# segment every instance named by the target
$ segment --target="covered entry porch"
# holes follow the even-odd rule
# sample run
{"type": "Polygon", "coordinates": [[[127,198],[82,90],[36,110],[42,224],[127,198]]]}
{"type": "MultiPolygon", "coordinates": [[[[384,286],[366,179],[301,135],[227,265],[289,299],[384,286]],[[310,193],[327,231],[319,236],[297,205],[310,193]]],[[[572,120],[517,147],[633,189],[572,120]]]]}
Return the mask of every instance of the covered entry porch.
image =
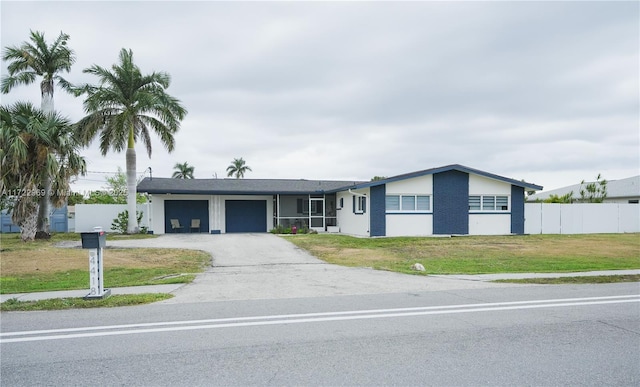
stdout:
{"type": "Polygon", "coordinates": [[[287,228],[295,226],[299,229],[303,229],[308,228],[320,232],[338,232],[337,217],[336,194],[315,194],[281,195],[279,194],[274,196],[274,227],[281,226],[287,228]]]}

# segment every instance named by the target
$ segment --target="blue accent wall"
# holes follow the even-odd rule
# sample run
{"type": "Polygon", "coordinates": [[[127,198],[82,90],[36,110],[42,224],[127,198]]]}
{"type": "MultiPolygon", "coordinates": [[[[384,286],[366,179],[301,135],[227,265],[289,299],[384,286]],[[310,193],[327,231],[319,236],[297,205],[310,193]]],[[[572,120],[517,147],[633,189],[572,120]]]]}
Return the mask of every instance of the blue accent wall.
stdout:
{"type": "Polygon", "coordinates": [[[511,233],[516,234],[524,234],[525,223],[524,208],[524,188],[512,185],[511,188],[511,233]]]}
{"type": "Polygon", "coordinates": [[[433,174],[433,234],[469,234],[469,212],[468,207],[469,185],[469,176],[467,173],[454,170],[433,174]]]}
{"type": "Polygon", "coordinates": [[[370,236],[386,236],[386,185],[372,186],[370,192],[370,236]]]}

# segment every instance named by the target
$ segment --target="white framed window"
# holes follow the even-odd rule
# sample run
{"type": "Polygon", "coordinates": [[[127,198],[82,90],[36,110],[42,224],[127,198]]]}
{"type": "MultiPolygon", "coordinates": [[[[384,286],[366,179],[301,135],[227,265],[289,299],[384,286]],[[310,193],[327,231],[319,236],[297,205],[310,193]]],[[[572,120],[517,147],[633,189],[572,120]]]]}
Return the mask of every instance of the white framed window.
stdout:
{"type": "Polygon", "coordinates": [[[392,213],[397,212],[431,212],[431,195],[407,195],[403,194],[401,195],[386,195],[386,212],[392,213]]]}
{"type": "Polygon", "coordinates": [[[509,197],[502,195],[470,195],[468,203],[469,211],[474,212],[480,212],[484,211],[493,212],[509,211],[509,197]]]}
{"type": "Polygon", "coordinates": [[[366,197],[364,196],[353,196],[353,213],[359,214],[363,214],[366,213],[366,197]]]}

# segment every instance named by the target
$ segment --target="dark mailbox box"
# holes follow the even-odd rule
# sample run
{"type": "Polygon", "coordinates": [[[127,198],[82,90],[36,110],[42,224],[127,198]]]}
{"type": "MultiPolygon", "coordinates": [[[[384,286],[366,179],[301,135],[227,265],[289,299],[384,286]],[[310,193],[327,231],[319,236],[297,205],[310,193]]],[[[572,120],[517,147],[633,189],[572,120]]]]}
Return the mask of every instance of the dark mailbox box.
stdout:
{"type": "Polygon", "coordinates": [[[89,249],[104,248],[106,245],[106,234],[103,230],[99,232],[85,232],[81,233],[82,243],[82,248],[89,249]]]}

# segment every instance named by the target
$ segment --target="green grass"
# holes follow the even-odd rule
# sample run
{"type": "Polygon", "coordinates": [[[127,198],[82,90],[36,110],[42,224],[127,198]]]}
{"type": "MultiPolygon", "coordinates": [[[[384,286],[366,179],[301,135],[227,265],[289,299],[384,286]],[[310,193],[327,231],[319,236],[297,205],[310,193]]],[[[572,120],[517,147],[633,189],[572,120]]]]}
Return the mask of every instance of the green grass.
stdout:
{"type": "Polygon", "coordinates": [[[64,298],[35,301],[20,301],[12,299],[0,304],[0,311],[27,311],[50,310],[59,310],[81,308],[93,308],[116,307],[146,304],[165,300],[173,297],[173,295],[164,293],[151,294],[150,292],[145,294],[129,295],[115,295],[104,299],[88,300],[81,298],[64,298]]]}
{"type": "MultiPolygon", "coordinates": [[[[23,274],[18,276],[0,277],[0,294],[25,293],[51,291],[84,289],[89,287],[89,275],[88,270],[70,270],[65,272],[61,272],[34,274],[23,274]]],[[[187,283],[192,282],[196,274],[182,274],[170,269],[158,268],[138,269],[117,267],[109,269],[105,269],[104,282],[109,287],[117,287],[151,285],[187,283]]]]}
{"type": "Polygon", "coordinates": [[[426,237],[370,238],[357,238],[343,235],[316,234],[283,237],[326,262],[355,267],[366,267],[412,274],[476,274],[542,272],[569,272],[626,269],[640,269],[640,234],[537,235],[511,236],[473,236],[448,238],[426,237]],[[417,272],[410,269],[412,263],[420,263],[426,268],[426,272],[417,272]]]}
{"type": "MultiPolygon", "coordinates": [[[[79,234],[56,234],[49,240],[41,240],[25,243],[20,240],[17,234],[0,234],[0,294],[6,294],[64,290],[86,289],[89,285],[88,260],[87,251],[79,248],[69,248],[55,247],[59,242],[80,239],[79,234]]],[[[201,273],[212,258],[209,254],[201,251],[177,249],[156,249],[144,248],[138,249],[108,248],[104,252],[104,282],[106,287],[115,287],[183,283],[192,282],[197,273],[201,273]]],[[[153,235],[116,235],[108,234],[108,240],[120,239],[153,238],[153,235]]]]}
{"type": "Polygon", "coordinates": [[[549,278],[510,279],[492,281],[492,282],[509,283],[532,284],[579,284],[602,283],[634,282],[640,282],[640,275],[611,275],[607,276],[587,276],[571,277],[549,278]]]}

